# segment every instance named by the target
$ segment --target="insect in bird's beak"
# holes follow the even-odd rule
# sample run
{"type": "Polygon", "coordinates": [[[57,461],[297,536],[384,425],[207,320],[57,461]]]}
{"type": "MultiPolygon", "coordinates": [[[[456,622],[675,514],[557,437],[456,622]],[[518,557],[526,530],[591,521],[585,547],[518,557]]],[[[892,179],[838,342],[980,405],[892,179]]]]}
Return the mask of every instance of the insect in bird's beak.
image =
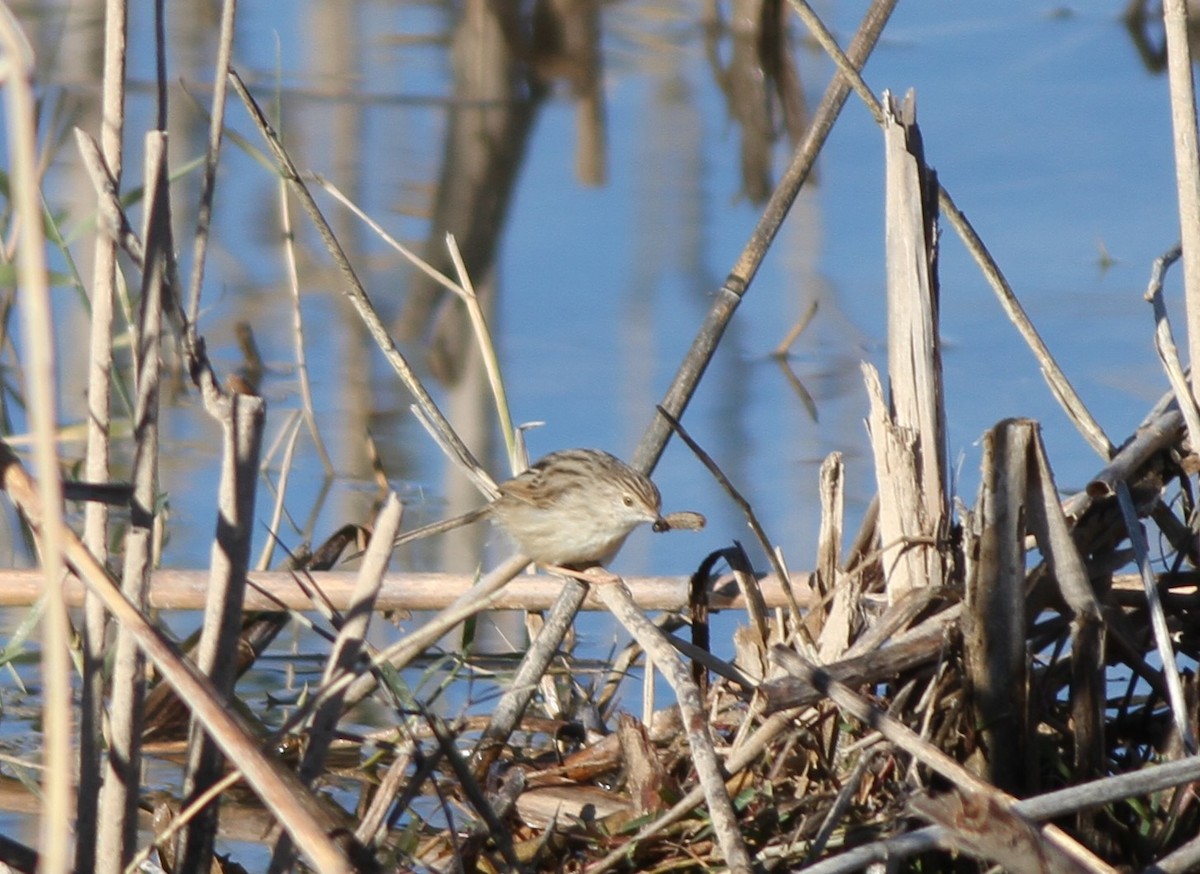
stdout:
{"type": "Polygon", "coordinates": [[[652,527],[655,532],[661,532],[669,530],[699,530],[704,528],[706,520],[702,514],[692,511],[677,511],[669,514],[665,517],[661,517],[653,523],[652,527]]]}

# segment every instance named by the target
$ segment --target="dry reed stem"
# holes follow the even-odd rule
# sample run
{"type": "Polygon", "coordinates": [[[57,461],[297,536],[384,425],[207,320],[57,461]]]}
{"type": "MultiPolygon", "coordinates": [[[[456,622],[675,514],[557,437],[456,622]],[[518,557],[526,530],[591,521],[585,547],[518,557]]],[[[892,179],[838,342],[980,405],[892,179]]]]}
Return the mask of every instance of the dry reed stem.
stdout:
{"type": "MultiPolygon", "coordinates": [[[[166,133],[152,132],[146,135],[145,154],[146,217],[143,232],[145,256],[138,320],[139,344],[135,350],[136,400],[134,419],[135,448],[130,522],[125,539],[122,591],[135,609],[144,610],[151,568],[156,504],[158,496],[158,401],[164,296],[173,252],[169,205],[166,133]]],[[[141,768],[140,746],[145,688],[144,656],[133,634],[118,621],[110,709],[109,754],[101,797],[101,817],[106,826],[99,834],[97,862],[99,871],[120,871],[135,852],[137,807],[141,768]]]]}
{"type": "MultiPolygon", "coordinates": [[[[363,648],[379,589],[391,555],[391,543],[400,529],[403,507],[394,493],[390,493],[376,519],[373,536],[359,570],[350,608],[344,618],[328,657],[321,682],[323,686],[332,683],[341,676],[355,673],[358,659],[363,648]]],[[[331,694],[311,713],[307,732],[307,742],[298,771],[300,780],[306,785],[313,786],[323,770],[329,746],[334,739],[338,723],[343,713],[343,699],[341,694],[331,694]]],[[[291,842],[286,835],[281,835],[274,849],[269,871],[287,871],[293,863],[295,854],[291,842]]]]}
{"type": "MultiPolygon", "coordinates": [[[[579,605],[570,610],[554,608],[544,620],[538,633],[530,641],[518,667],[496,705],[487,725],[476,744],[472,756],[472,767],[477,779],[482,779],[501,752],[504,745],[521,720],[526,709],[570,629],[583,600],[580,596],[579,605]]],[[[588,587],[574,580],[559,580],[565,587],[553,603],[555,608],[565,597],[573,601],[581,594],[585,597],[589,591],[588,587]]]]}
{"type": "Polygon", "coordinates": [[[501,375],[499,361],[489,327],[457,242],[452,234],[447,232],[445,242],[459,281],[457,285],[450,288],[463,302],[467,311],[477,346],[483,362],[496,409],[499,429],[505,442],[511,474],[515,476],[523,472],[528,465],[523,446],[518,447],[518,433],[514,428],[504,380],[501,375]]]}
{"type": "Polygon", "coordinates": [[[383,777],[370,803],[356,825],[355,836],[363,845],[374,849],[382,839],[388,828],[387,815],[403,787],[410,780],[408,770],[412,762],[411,754],[406,751],[396,755],[383,777]]]}
{"type": "MultiPolygon", "coordinates": [[[[947,189],[938,182],[938,206],[942,215],[959,236],[996,295],[1003,309],[1031,350],[1054,397],[1089,444],[1104,458],[1111,458],[1116,449],[1068,380],[1034,326],[998,266],[970,223],[952,200],[947,189]]],[[[852,52],[843,52],[831,34],[805,0],[789,0],[792,7],[802,19],[812,35],[836,64],[840,72],[881,125],[883,121],[882,106],[858,71],[861,66],[852,52]]]]}
{"type": "MultiPolygon", "coordinates": [[[[315,412],[308,369],[297,262],[295,233],[289,207],[288,186],[282,178],[279,183],[279,217],[283,242],[283,253],[292,305],[292,332],[298,385],[304,419],[327,478],[332,478],[336,471],[321,435],[315,412]]],[[[275,524],[270,530],[278,530],[275,524]]]]}
{"type": "MultiPolygon", "coordinates": [[[[279,480],[274,489],[275,498],[270,521],[267,526],[268,535],[256,564],[256,570],[266,571],[270,566],[278,539],[278,534],[285,510],[285,499],[295,457],[295,452],[300,432],[300,424],[305,413],[295,411],[285,422],[281,430],[280,436],[287,435],[286,443],[281,463],[279,480]]],[[[269,478],[265,476],[270,457],[273,453],[269,451],[264,458],[260,471],[269,486],[269,478]]]]}
{"type": "MultiPolygon", "coordinates": [[[[474,575],[433,572],[391,572],[385,575],[378,603],[379,610],[437,611],[445,608],[471,590],[478,580],[474,575]]],[[[148,606],[157,610],[203,610],[205,603],[209,571],[158,568],[152,572],[148,606]]],[[[299,585],[291,571],[251,571],[244,609],[310,611],[319,608],[315,599],[299,585]]],[[[644,576],[625,579],[640,606],[647,610],[682,611],[688,606],[690,576],[644,576]]],[[[505,610],[548,610],[561,591],[562,579],[546,574],[520,576],[496,596],[495,606],[505,610]]],[[[40,596],[41,572],[33,569],[0,569],[0,607],[29,606],[40,596]]],[[[353,571],[308,571],[305,577],[325,602],[338,610],[348,610],[356,575],[353,571]]],[[[706,595],[712,610],[747,610],[734,572],[713,579],[706,595]]],[[[774,575],[753,576],[754,585],[762,590],[763,604],[770,609],[787,608],[784,587],[774,575]]],[[[809,574],[792,574],[791,587],[802,609],[808,609],[819,601],[809,589],[809,574]]],[[[82,607],[87,589],[79,578],[70,575],[62,586],[68,607],[82,607]]],[[[593,611],[605,609],[593,593],[585,598],[580,609],[593,611]]]]}
{"type": "MultiPolygon", "coordinates": [[[[89,598],[85,610],[82,638],[83,667],[80,684],[79,777],[76,816],[76,870],[85,871],[94,869],[101,781],[101,760],[104,682],[103,665],[106,648],[107,615],[98,599],[89,598]]],[[[99,233],[96,237],[92,278],[87,399],[88,430],[84,469],[86,480],[96,483],[109,481],[114,305],[117,246],[114,238],[99,233]]],[[[101,100],[100,156],[114,189],[119,189],[123,163],[122,141],[124,121],[127,7],[124,0],[106,0],[104,48],[101,100]]],[[[102,564],[107,561],[108,506],[100,502],[88,502],[84,515],[84,542],[102,564]]]]}
{"type": "Polygon", "coordinates": [[[131,259],[139,271],[143,269],[144,254],[140,240],[132,228],[119,199],[118,181],[112,174],[101,148],[97,141],[83,130],[75,128],[76,143],[85,170],[91,180],[97,196],[98,229],[103,235],[117,244],[131,259]]]}
{"type": "Polygon", "coordinates": [[[910,543],[884,578],[890,603],[916,588],[941,586],[949,572],[941,549],[916,546],[921,541],[941,542],[950,528],[945,471],[945,419],[939,342],[936,227],[937,216],[933,198],[934,174],[926,167],[912,92],[901,102],[885,92],[883,115],[886,174],[886,224],[888,355],[887,391],[885,395],[873,370],[865,371],[871,410],[868,427],[874,452],[880,505],[879,529],[881,540],[910,543]]]}
{"type": "Polygon", "coordinates": [[[970,562],[965,586],[962,630],[965,677],[970,689],[970,700],[987,757],[979,770],[989,781],[1012,795],[1028,792],[1025,763],[1029,761],[1027,745],[1031,738],[1028,723],[1025,596],[1026,573],[1025,534],[1031,448],[1035,427],[1029,420],[1004,420],[984,434],[981,486],[964,552],[975,559],[970,562]]]}
{"type": "Polygon", "coordinates": [[[902,427],[894,420],[877,369],[866,361],[861,366],[870,408],[866,424],[872,448],[879,505],[878,529],[880,538],[885,545],[899,545],[897,555],[883,566],[889,601],[893,603],[926,584],[928,565],[923,544],[931,543],[928,521],[924,513],[924,499],[920,489],[919,437],[912,429],[902,427]]]}
{"type": "MultiPolygon", "coordinates": [[[[222,459],[218,493],[218,513],[210,559],[210,576],[203,628],[194,657],[199,670],[207,675],[218,695],[231,700],[236,682],[244,597],[255,519],[255,499],[266,406],[262,398],[233,392],[222,405],[222,459]]],[[[204,734],[200,725],[193,721],[183,786],[183,797],[190,799],[220,779],[224,763],[214,742],[204,734]]],[[[177,864],[184,870],[206,870],[211,864],[218,812],[216,805],[197,817],[181,837],[176,852],[177,864]]]]}
{"type": "Polygon", "coordinates": [[[73,767],[71,666],[68,654],[68,621],[60,586],[64,571],[63,542],[69,531],[63,523],[55,433],[55,359],[36,144],[36,111],[33,90],[33,52],[20,26],[7,4],[0,8],[0,42],[4,53],[3,82],[10,194],[18,230],[16,256],[21,301],[21,321],[26,353],[25,398],[34,436],[34,459],[40,478],[37,486],[40,499],[49,510],[44,521],[41,560],[46,599],[42,620],[43,735],[44,803],[38,828],[42,852],[38,870],[55,873],[70,870],[70,824],[74,816],[72,801],[73,767]]]}
{"type": "Polygon", "coordinates": [[[589,587],[573,577],[562,577],[560,590],[544,620],[541,631],[531,643],[523,656],[515,677],[522,682],[513,682],[505,690],[473,755],[472,768],[476,775],[486,773],[502,752],[504,744],[519,722],[539,687],[539,680],[546,673],[589,593],[589,587]]]}
{"type": "Polygon", "coordinates": [[[1188,381],[1187,375],[1178,354],[1162,293],[1162,286],[1166,272],[1182,253],[1181,245],[1177,245],[1154,260],[1151,275],[1144,299],[1151,304],[1155,322],[1154,342],[1159,357],[1169,381],[1179,410],[1182,414],[1190,435],[1200,435],[1200,412],[1188,381]]]}
{"type": "Polygon", "coordinates": [[[224,129],[228,75],[231,63],[237,0],[223,0],[219,25],[212,97],[209,113],[208,143],[204,160],[199,203],[197,209],[195,238],[193,244],[193,270],[190,280],[188,293],[187,324],[193,333],[199,316],[201,292],[212,216],[216,177],[224,129]]]}

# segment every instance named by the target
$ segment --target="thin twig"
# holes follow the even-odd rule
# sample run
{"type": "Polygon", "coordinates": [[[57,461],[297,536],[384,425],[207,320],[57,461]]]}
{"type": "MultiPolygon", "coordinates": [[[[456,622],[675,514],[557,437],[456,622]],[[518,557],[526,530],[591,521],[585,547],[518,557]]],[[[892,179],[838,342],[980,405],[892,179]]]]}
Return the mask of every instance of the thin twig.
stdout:
{"type": "Polygon", "coordinates": [[[212,216],[216,178],[224,128],[228,73],[231,62],[237,0],[224,0],[220,20],[208,136],[208,145],[205,156],[193,251],[192,272],[188,298],[187,319],[189,330],[193,331],[199,316],[200,299],[212,216]]]}
{"type": "Polygon", "coordinates": [[[17,240],[17,266],[21,295],[21,319],[26,359],[26,400],[35,441],[34,452],[40,502],[47,508],[42,534],[40,558],[46,594],[41,661],[43,681],[43,760],[48,764],[44,779],[40,827],[41,857],[38,870],[56,874],[70,869],[73,766],[71,718],[71,668],[68,652],[68,620],[62,597],[64,527],[55,436],[56,430],[54,321],[51,311],[36,150],[36,111],[33,90],[34,54],[9,6],[0,6],[0,40],[4,55],[3,83],[10,194],[16,214],[17,240]]]}
{"type": "MultiPolygon", "coordinates": [[[[94,870],[99,813],[103,706],[103,672],[106,644],[107,615],[98,599],[91,597],[86,604],[83,637],[83,667],[80,688],[79,788],[76,815],[76,870],[94,870]]],[[[88,433],[84,474],[90,482],[108,482],[111,419],[114,303],[117,247],[114,239],[99,234],[94,250],[91,299],[87,404],[88,433]]],[[[104,52],[101,110],[101,147],[97,152],[114,191],[112,200],[116,200],[123,164],[122,142],[124,115],[127,10],[125,0],[108,0],[105,5],[104,52]]],[[[84,519],[84,542],[102,563],[108,561],[108,507],[101,502],[87,502],[84,519]]],[[[105,199],[99,198],[102,210],[105,199]]]]}
{"type": "Polygon", "coordinates": [[[295,246],[295,237],[291,217],[286,183],[280,179],[280,219],[283,235],[285,260],[292,301],[293,336],[298,382],[304,418],[327,477],[335,475],[335,469],[321,435],[315,412],[308,369],[304,338],[304,327],[295,246]]]}

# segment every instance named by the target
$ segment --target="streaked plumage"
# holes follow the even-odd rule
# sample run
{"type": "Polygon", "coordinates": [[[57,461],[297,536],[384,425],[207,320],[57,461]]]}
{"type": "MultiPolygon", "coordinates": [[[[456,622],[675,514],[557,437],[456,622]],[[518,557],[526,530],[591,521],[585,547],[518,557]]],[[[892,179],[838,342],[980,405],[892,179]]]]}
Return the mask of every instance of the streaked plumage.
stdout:
{"type": "Polygon", "coordinates": [[[550,453],[516,477],[499,485],[501,495],[491,506],[491,515],[516,543],[521,552],[540,563],[576,566],[607,563],[615,556],[630,533],[641,523],[652,523],[659,531],[666,525],[661,515],[661,496],[655,484],[609,453],[586,448],[550,453]]]}

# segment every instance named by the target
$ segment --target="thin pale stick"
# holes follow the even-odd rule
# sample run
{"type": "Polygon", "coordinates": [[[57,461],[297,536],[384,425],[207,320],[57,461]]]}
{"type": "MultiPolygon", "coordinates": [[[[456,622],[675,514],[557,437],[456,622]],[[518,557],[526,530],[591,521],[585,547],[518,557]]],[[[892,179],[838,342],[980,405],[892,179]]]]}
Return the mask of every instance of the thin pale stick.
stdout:
{"type": "MultiPolygon", "coordinates": [[[[284,427],[288,436],[282,461],[279,481],[275,488],[275,500],[273,504],[272,515],[266,529],[274,535],[279,532],[284,510],[284,500],[286,495],[300,430],[298,417],[294,416],[284,427]]],[[[276,536],[266,538],[256,569],[263,572],[269,568],[273,557],[275,545],[278,541],[276,536]]]]}
{"type": "MultiPolygon", "coordinates": [[[[76,815],[76,870],[94,870],[100,786],[103,707],[103,666],[106,650],[107,615],[98,599],[91,597],[86,604],[82,645],[83,663],[80,691],[79,788],[76,815]]],[[[92,482],[108,482],[110,474],[109,456],[111,420],[114,302],[117,246],[114,239],[98,233],[93,259],[87,400],[88,437],[85,458],[85,477],[92,482]]],[[[104,44],[101,110],[100,155],[114,189],[119,189],[123,161],[122,142],[124,114],[127,9],[124,0],[108,0],[105,5],[104,44]]],[[[84,513],[84,541],[102,563],[107,561],[108,507],[100,502],[87,502],[84,513]]]]}
{"type": "Polygon", "coordinates": [[[189,290],[187,317],[188,330],[193,331],[199,315],[199,305],[212,215],[217,169],[224,127],[228,74],[230,68],[237,2],[233,0],[224,0],[220,19],[207,148],[205,157],[193,250],[193,268],[189,290]]]}
{"type": "MultiPolygon", "coordinates": [[[[747,874],[753,869],[752,860],[740,831],[737,817],[725,785],[726,778],[715,750],[698,688],[684,663],[665,636],[640,610],[619,578],[613,578],[612,582],[597,582],[598,595],[606,603],[613,615],[638,642],[674,690],[698,778],[708,806],[708,814],[725,862],[731,871],[747,874]]],[[[579,576],[587,580],[593,573],[579,576]]]]}
{"type": "Polygon", "coordinates": [[[68,655],[68,622],[62,594],[64,528],[55,433],[55,348],[37,170],[35,107],[33,91],[34,58],[30,45],[7,4],[0,7],[0,41],[5,59],[3,74],[10,195],[16,215],[14,225],[19,227],[16,253],[21,302],[21,321],[26,353],[26,401],[35,439],[34,452],[40,500],[48,509],[43,532],[41,562],[47,599],[43,620],[41,667],[43,682],[43,758],[48,766],[42,785],[44,796],[39,828],[42,854],[38,870],[55,873],[70,870],[70,835],[74,812],[71,803],[73,768],[71,713],[71,667],[68,655]]]}
{"type": "Polygon", "coordinates": [[[469,316],[484,365],[496,408],[501,432],[506,444],[511,473],[515,475],[522,470],[518,456],[515,434],[507,395],[491,333],[456,240],[452,234],[446,233],[446,245],[458,276],[460,286],[452,290],[463,300],[469,316]]]}
{"type": "Polygon", "coordinates": [[[1200,435],[1200,409],[1198,409],[1175,343],[1162,293],[1163,280],[1167,270],[1180,256],[1182,250],[1179,244],[1153,261],[1151,277],[1144,299],[1151,304],[1156,326],[1154,338],[1156,349],[1187,427],[1187,434],[1200,435]]]}
{"type": "Polygon", "coordinates": [[[283,248],[292,302],[293,337],[299,390],[304,418],[326,475],[332,478],[335,469],[321,435],[314,408],[304,340],[304,329],[295,245],[295,237],[289,206],[286,183],[281,179],[279,188],[280,202],[280,219],[284,243],[283,248]]]}
{"type": "MultiPolygon", "coordinates": [[[[376,520],[375,532],[359,571],[351,608],[347,613],[326,662],[321,684],[330,683],[343,674],[355,671],[358,658],[364,644],[378,591],[391,554],[390,542],[400,527],[403,508],[395,494],[390,492],[376,520]]],[[[331,695],[311,714],[307,734],[308,739],[299,769],[299,778],[307,785],[313,785],[323,769],[330,744],[343,711],[341,695],[331,695]]],[[[276,844],[268,871],[275,872],[287,871],[295,860],[295,853],[291,841],[284,835],[276,844]]]]}
{"type": "MultiPolygon", "coordinates": [[[[146,225],[142,235],[147,244],[138,322],[139,344],[135,357],[137,395],[134,419],[135,447],[130,525],[126,534],[122,584],[123,593],[138,609],[144,606],[151,568],[155,502],[158,496],[158,400],[164,291],[173,250],[166,171],[166,134],[151,131],[145,142],[146,225]]],[[[101,871],[119,870],[131,857],[135,849],[143,700],[145,692],[144,657],[134,634],[118,622],[112,685],[110,750],[101,799],[101,817],[107,827],[101,830],[96,860],[101,871]]]]}

